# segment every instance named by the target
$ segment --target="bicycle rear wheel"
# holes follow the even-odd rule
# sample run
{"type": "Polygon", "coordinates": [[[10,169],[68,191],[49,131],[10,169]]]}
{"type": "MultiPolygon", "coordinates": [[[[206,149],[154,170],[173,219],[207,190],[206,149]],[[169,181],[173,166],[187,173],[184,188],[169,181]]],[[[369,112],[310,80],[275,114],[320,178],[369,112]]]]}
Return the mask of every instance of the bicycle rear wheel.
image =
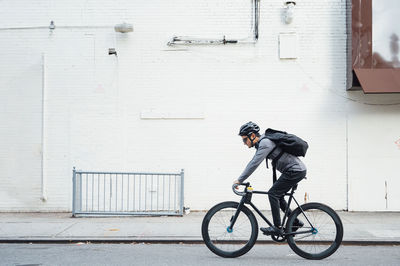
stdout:
{"type": "Polygon", "coordinates": [[[203,220],[202,225],[202,236],[206,245],[211,251],[219,256],[231,258],[240,256],[248,252],[256,242],[258,234],[258,223],[253,213],[245,206],[243,206],[235,223],[232,229],[229,228],[231,219],[234,217],[239,203],[235,202],[223,202],[218,204],[208,211],[203,220]]]}
{"type": "Polygon", "coordinates": [[[288,220],[286,226],[286,232],[290,234],[295,230],[296,235],[288,235],[287,240],[290,247],[295,253],[304,258],[317,260],[325,258],[333,254],[339,247],[342,241],[343,235],[343,226],[340,218],[334,210],[324,204],[318,203],[309,203],[301,206],[293,211],[288,220]],[[300,220],[304,223],[304,226],[297,229],[294,223],[296,218],[300,220]]]}

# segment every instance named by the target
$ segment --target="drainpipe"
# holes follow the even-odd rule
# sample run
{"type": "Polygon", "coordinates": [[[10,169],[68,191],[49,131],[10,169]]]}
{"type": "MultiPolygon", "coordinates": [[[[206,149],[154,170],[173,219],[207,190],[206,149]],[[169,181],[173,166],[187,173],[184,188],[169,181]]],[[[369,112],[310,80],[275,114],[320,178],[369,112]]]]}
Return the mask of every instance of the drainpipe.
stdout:
{"type": "Polygon", "coordinates": [[[42,55],[42,117],[41,144],[42,142],[41,153],[42,156],[41,161],[41,195],[40,199],[44,202],[48,201],[47,200],[47,177],[45,169],[46,169],[46,148],[45,127],[45,117],[46,111],[45,107],[46,95],[46,57],[44,53],[42,55]]]}

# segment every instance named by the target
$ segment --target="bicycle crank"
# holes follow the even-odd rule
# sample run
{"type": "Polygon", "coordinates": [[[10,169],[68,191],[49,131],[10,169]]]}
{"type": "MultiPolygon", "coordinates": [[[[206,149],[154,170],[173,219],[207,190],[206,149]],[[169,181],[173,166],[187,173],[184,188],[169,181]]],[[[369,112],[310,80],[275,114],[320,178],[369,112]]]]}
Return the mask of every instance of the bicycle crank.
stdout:
{"type": "Polygon", "coordinates": [[[286,236],[276,235],[271,235],[271,237],[275,242],[279,242],[280,243],[286,241],[286,236]]]}

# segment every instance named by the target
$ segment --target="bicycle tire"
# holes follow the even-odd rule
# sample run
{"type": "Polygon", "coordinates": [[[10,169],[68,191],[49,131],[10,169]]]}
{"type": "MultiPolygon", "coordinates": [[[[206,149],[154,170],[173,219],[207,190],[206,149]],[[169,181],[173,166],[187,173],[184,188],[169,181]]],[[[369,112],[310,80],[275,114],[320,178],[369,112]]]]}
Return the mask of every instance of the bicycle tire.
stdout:
{"type": "Polygon", "coordinates": [[[202,236],[206,245],[212,252],[221,257],[230,258],[238,257],[248,252],[254,245],[258,236],[258,224],[256,218],[249,208],[243,206],[231,233],[228,229],[230,222],[238,207],[239,203],[229,201],[217,204],[208,211],[203,219],[202,226],[202,236]]]}
{"type": "Polygon", "coordinates": [[[323,259],[333,254],[339,247],[343,238],[343,225],[340,218],[336,212],[328,206],[320,203],[307,203],[295,209],[290,215],[286,224],[286,232],[290,234],[295,227],[294,222],[296,218],[300,219],[305,225],[299,229],[295,229],[297,233],[301,232],[305,234],[287,235],[287,241],[290,247],[295,253],[304,258],[314,260],[318,260],[323,259]],[[303,212],[307,214],[305,218],[303,212]],[[312,227],[308,221],[313,225],[314,229],[312,227]],[[304,240],[307,236],[308,240],[304,240]]]}

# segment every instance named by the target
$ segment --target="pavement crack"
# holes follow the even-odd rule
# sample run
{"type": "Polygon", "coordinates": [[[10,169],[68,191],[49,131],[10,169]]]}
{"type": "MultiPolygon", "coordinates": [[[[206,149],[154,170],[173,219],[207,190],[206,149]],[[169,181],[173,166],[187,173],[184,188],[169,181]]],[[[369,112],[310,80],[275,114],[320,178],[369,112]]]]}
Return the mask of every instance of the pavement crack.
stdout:
{"type": "Polygon", "coordinates": [[[70,225],[66,228],[64,229],[60,232],[56,234],[52,235],[52,237],[57,237],[58,236],[72,227],[78,223],[78,221],[70,225]]]}

